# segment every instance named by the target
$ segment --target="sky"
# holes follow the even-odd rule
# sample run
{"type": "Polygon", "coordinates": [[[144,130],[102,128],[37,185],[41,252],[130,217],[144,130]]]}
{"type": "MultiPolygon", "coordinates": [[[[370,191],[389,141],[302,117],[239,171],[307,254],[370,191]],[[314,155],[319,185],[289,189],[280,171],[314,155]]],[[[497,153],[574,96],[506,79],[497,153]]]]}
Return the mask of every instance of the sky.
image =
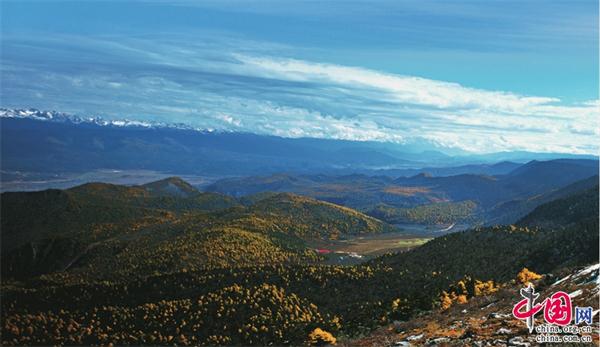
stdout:
{"type": "Polygon", "coordinates": [[[53,110],[81,115],[99,115],[106,118],[189,124],[200,129],[247,132],[288,137],[310,137],[400,143],[425,143],[435,148],[453,148],[478,153],[520,150],[543,152],[598,154],[600,104],[598,93],[598,1],[477,1],[421,0],[399,1],[257,1],[253,0],[179,1],[40,1],[6,0],[1,2],[1,107],[53,110]]]}

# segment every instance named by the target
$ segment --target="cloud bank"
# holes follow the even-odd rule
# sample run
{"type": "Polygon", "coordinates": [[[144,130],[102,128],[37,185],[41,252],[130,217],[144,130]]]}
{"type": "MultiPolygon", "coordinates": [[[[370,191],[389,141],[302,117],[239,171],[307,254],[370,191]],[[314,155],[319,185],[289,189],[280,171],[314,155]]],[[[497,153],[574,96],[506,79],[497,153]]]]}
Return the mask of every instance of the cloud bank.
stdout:
{"type": "Polygon", "coordinates": [[[403,143],[427,142],[441,148],[454,148],[477,153],[516,150],[597,154],[600,131],[598,121],[600,103],[597,99],[570,105],[555,97],[522,95],[508,91],[481,90],[450,82],[395,74],[358,67],[298,59],[293,48],[282,45],[246,40],[220,33],[205,35],[152,39],[141,37],[55,37],[50,39],[13,37],[3,39],[2,103],[4,107],[32,107],[118,119],[148,120],[188,124],[202,129],[250,132],[288,137],[310,137],[403,143]]]}

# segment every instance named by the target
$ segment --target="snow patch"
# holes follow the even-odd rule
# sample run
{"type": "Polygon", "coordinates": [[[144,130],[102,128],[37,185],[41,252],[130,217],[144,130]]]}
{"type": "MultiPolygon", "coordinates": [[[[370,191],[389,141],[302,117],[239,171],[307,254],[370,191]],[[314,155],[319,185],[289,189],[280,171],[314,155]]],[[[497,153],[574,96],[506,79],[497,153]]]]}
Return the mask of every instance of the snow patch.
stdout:
{"type": "Polygon", "coordinates": [[[582,294],[584,292],[580,289],[577,290],[569,294],[569,297],[574,298],[582,294]]]}
{"type": "Polygon", "coordinates": [[[0,118],[24,118],[51,122],[55,122],[79,124],[92,124],[102,126],[125,127],[160,128],[167,128],[188,130],[192,130],[202,132],[215,132],[215,129],[207,129],[195,128],[185,124],[179,123],[174,123],[152,122],[124,119],[106,120],[98,116],[86,117],[82,117],[54,111],[42,111],[34,109],[12,109],[0,108],[0,118]]]}
{"type": "Polygon", "coordinates": [[[553,283],[551,286],[554,286],[559,284],[565,281],[571,277],[571,275],[569,275],[553,283]]]}
{"type": "Polygon", "coordinates": [[[513,330],[505,328],[501,328],[496,331],[497,336],[498,335],[502,335],[511,334],[513,330]]]}
{"type": "Polygon", "coordinates": [[[592,265],[580,271],[576,274],[575,275],[576,278],[586,275],[587,275],[595,271],[600,270],[600,263],[598,264],[592,265]]]}
{"type": "Polygon", "coordinates": [[[418,334],[420,335],[413,335],[406,338],[406,340],[411,341],[419,340],[423,338],[424,335],[422,334],[418,334]]]}

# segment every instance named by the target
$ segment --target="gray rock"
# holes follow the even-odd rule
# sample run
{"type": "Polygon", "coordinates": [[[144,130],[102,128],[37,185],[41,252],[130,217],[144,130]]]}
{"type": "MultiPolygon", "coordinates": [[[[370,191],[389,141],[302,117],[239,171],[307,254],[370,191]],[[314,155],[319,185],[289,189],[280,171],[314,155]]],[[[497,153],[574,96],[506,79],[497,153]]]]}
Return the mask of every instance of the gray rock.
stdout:
{"type": "Polygon", "coordinates": [[[420,335],[413,335],[406,338],[406,340],[411,341],[419,340],[423,338],[423,334],[418,334],[420,335]]]}
{"type": "Polygon", "coordinates": [[[438,345],[438,344],[450,342],[450,338],[444,337],[439,337],[441,338],[436,338],[429,341],[428,341],[427,345],[433,346],[434,345],[438,345]]]}
{"type": "Polygon", "coordinates": [[[498,335],[505,335],[510,334],[513,332],[509,329],[505,328],[501,328],[496,331],[497,336],[498,335]]]}
{"type": "Polygon", "coordinates": [[[504,319],[509,318],[512,316],[509,314],[496,313],[492,313],[487,317],[491,318],[500,319],[504,319]]]}
{"type": "Polygon", "coordinates": [[[496,302],[492,302],[488,304],[483,307],[479,308],[482,310],[486,309],[492,306],[496,305],[496,302]]]}
{"type": "Polygon", "coordinates": [[[517,336],[508,340],[509,346],[518,346],[529,347],[531,344],[528,342],[524,342],[526,341],[522,338],[524,337],[517,336]]]}

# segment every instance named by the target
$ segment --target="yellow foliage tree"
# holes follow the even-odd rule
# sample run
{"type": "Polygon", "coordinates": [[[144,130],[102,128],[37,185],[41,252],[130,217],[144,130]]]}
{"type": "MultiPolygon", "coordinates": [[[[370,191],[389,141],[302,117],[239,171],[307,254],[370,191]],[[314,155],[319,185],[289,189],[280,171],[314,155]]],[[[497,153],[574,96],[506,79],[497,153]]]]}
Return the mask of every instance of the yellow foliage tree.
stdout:
{"type": "Polygon", "coordinates": [[[458,292],[461,294],[466,295],[468,293],[467,288],[465,282],[466,281],[461,280],[457,282],[458,292]]]}
{"type": "Polygon", "coordinates": [[[321,329],[322,328],[315,328],[309,335],[308,339],[310,344],[313,345],[320,346],[331,345],[335,345],[336,343],[336,338],[330,333],[321,329]]]}
{"type": "Polygon", "coordinates": [[[443,291],[440,300],[441,304],[440,306],[441,310],[445,311],[451,307],[453,303],[453,300],[451,296],[445,291],[443,291]]]}
{"type": "Polygon", "coordinates": [[[458,295],[456,299],[456,302],[459,304],[464,304],[468,302],[467,296],[465,295],[458,295]]]}
{"type": "Polygon", "coordinates": [[[474,290],[474,296],[480,296],[489,295],[494,293],[498,290],[498,286],[491,280],[484,282],[477,280],[475,281],[474,290]]]}
{"type": "Polygon", "coordinates": [[[532,281],[540,279],[542,276],[534,272],[527,269],[528,268],[524,268],[518,273],[517,277],[517,281],[522,284],[527,285],[532,281]]]}

